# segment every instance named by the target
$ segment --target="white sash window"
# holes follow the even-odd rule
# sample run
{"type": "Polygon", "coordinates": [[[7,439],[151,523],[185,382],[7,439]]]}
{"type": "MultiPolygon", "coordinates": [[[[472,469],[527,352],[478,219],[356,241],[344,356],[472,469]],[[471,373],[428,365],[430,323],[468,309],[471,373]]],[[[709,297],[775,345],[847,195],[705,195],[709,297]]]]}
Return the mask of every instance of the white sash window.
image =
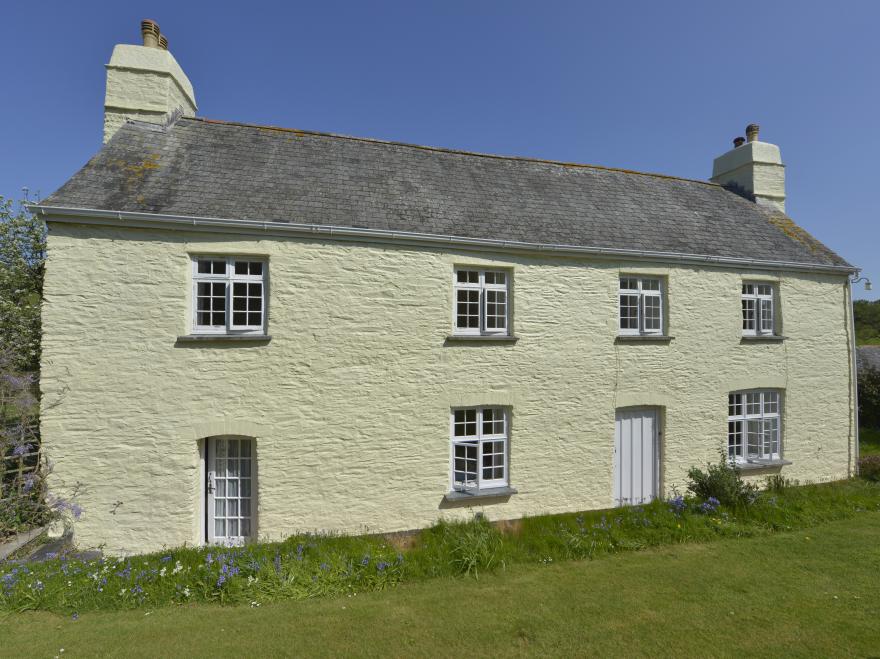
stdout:
{"type": "Polygon", "coordinates": [[[742,288],[742,331],[744,336],[771,336],[775,334],[774,292],[774,285],[767,283],[743,283],[742,288]]]}
{"type": "Polygon", "coordinates": [[[204,334],[264,334],[266,330],[266,292],[265,288],[267,264],[264,260],[248,257],[200,257],[193,257],[193,333],[204,334]]]}
{"type": "Polygon", "coordinates": [[[504,271],[456,268],[454,272],[454,333],[458,335],[490,335],[505,336],[509,334],[509,274],[504,271]]]}
{"type": "Polygon", "coordinates": [[[489,489],[508,486],[508,420],[507,409],[500,407],[484,407],[459,409],[453,410],[451,419],[452,433],[452,467],[451,471],[452,489],[458,491],[489,489]]]}
{"type": "Polygon", "coordinates": [[[767,460],[778,460],[781,456],[781,405],[779,391],[759,391],[735,392],[729,395],[728,440],[728,455],[730,460],[740,463],[767,460]]]}
{"type": "Polygon", "coordinates": [[[621,276],[619,282],[619,334],[624,335],[662,335],[664,331],[663,322],[663,288],[662,279],[655,277],[648,278],[629,276],[621,276]]]}

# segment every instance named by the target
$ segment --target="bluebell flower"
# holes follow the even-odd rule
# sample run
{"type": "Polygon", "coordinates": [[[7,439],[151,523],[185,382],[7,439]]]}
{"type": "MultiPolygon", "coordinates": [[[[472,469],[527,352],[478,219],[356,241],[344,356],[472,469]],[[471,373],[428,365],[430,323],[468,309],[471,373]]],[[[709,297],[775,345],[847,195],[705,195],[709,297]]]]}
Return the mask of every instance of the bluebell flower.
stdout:
{"type": "Polygon", "coordinates": [[[388,567],[390,566],[390,564],[386,562],[382,561],[377,564],[377,571],[382,572],[388,567]]]}
{"type": "Polygon", "coordinates": [[[281,558],[280,553],[276,552],[275,555],[273,562],[274,566],[275,572],[278,573],[281,571],[281,558]]]}
{"type": "Polygon", "coordinates": [[[369,555],[365,555],[362,559],[361,563],[363,566],[367,566],[368,565],[370,561],[370,557],[369,555]]]}
{"type": "Polygon", "coordinates": [[[167,556],[162,557],[159,559],[163,562],[168,562],[172,560],[172,556],[169,555],[167,556]]]}
{"type": "Polygon", "coordinates": [[[326,562],[322,562],[319,567],[321,570],[325,571],[329,570],[330,566],[326,562]]]}

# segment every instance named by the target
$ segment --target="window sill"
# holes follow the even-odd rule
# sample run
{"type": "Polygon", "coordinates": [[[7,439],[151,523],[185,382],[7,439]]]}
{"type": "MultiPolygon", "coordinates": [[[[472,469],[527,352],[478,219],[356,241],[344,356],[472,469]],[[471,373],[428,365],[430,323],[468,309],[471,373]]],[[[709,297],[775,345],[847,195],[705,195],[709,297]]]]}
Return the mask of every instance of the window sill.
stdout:
{"type": "Polygon", "coordinates": [[[758,470],[779,467],[793,464],[791,461],[783,459],[770,459],[760,460],[754,460],[744,463],[736,463],[736,467],[741,471],[745,471],[758,470]]]}
{"type": "Polygon", "coordinates": [[[511,335],[457,335],[453,334],[446,337],[445,343],[470,342],[494,342],[513,343],[517,342],[519,337],[511,335]]]}
{"type": "Polygon", "coordinates": [[[260,334],[192,334],[177,337],[177,343],[184,343],[215,342],[226,342],[230,341],[237,342],[268,342],[272,340],[272,335],[260,334]]]}
{"type": "Polygon", "coordinates": [[[671,342],[675,337],[667,335],[644,334],[642,335],[618,335],[615,339],[615,343],[642,342],[671,342]]]}
{"type": "Polygon", "coordinates": [[[519,492],[516,489],[508,486],[509,487],[499,487],[480,490],[454,491],[448,492],[444,498],[448,501],[461,501],[475,499],[497,498],[502,497],[508,497],[519,492]]]}
{"type": "Polygon", "coordinates": [[[756,342],[783,342],[787,337],[780,335],[743,335],[741,338],[741,342],[745,343],[756,342]]]}

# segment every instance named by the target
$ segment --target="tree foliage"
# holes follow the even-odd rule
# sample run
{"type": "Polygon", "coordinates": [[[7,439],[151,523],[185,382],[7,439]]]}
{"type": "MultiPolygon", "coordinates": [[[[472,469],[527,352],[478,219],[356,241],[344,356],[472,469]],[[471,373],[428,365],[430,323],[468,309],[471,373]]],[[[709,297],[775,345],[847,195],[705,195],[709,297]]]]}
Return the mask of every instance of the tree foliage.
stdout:
{"type": "Polygon", "coordinates": [[[42,221],[24,210],[20,204],[14,204],[11,200],[0,197],[0,354],[13,355],[15,360],[9,366],[17,371],[35,373],[39,368],[41,334],[40,311],[46,250],[46,228],[42,221]]]}
{"type": "Polygon", "coordinates": [[[858,394],[859,424],[864,427],[880,429],[880,370],[874,368],[867,367],[859,369],[858,375],[858,394]]]}
{"type": "Polygon", "coordinates": [[[856,341],[858,345],[880,345],[880,300],[871,301],[863,300],[858,300],[853,303],[856,337],[856,341]]]}

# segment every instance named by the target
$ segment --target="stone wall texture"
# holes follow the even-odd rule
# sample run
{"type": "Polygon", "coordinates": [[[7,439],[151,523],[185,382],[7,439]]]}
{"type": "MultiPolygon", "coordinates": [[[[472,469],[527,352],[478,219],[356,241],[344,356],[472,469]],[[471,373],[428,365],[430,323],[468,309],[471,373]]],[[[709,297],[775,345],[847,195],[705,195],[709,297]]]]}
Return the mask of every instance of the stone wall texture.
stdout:
{"type": "Polygon", "coordinates": [[[846,281],[844,275],[745,271],[449,250],[76,225],[50,222],[49,260],[45,285],[42,430],[45,448],[54,465],[51,488],[62,496],[76,490],[85,513],[75,524],[75,540],[81,548],[102,545],[108,553],[131,553],[202,542],[203,438],[223,433],[256,437],[258,468],[258,530],[262,539],[277,539],[298,531],[379,532],[420,528],[441,518],[464,518],[479,510],[491,519],[611,507],[615,408],[638,405],[662,407],[661,489],[683,488],[688,467],[717,460],[726,443],[728,392],[770,386],[784,390],[783,427],[784,476],[804,482],[842,479],[851,474],[854,439],[846,281]],[[189,334],[192,254],[261,255],[269,259],[269,332],[273,340],[264,344],[177,343],[177,336],[189,334]],[[450,468],[449,408],[498,403],[511,408],[510,482],[519,492],[505,501],[468,505],[445,504],[450,468]],[[450,344],[454,265],[485,265],[510,269],[512,277],[512,328],[519,342],[500,344],[450,344]],[[622,273],[651,273],[667,278],[669,343],[616,343],[618,277],[622,273]],[[783,343],[742,343],[740,326],[740,285],[743,278],[777,282],[783,343]]]}

